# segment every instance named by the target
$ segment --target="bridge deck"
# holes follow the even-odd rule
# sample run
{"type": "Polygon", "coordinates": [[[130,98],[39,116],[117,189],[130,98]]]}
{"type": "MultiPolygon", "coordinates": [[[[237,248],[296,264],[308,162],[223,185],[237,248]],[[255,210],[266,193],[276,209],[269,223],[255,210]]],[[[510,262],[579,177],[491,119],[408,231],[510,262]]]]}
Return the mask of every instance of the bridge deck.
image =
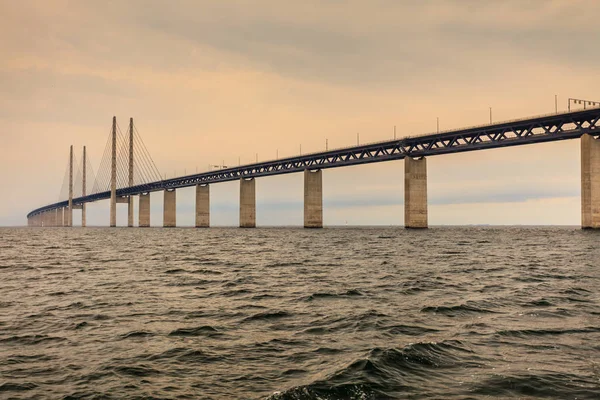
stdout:
{"type": "MultiPolygon", "coordinates": [[[[600,107],[590,109],[540,116],[442,132],[338,149],[212,171],[118,189],[117,196],[122,197],[167,189],[180,188],[203,184],[223,182],[242,179],[299,172],[309,169],[314,170],[402,159],[406,157],[421,157],[555,141],[579,138],[584,134],[600,135],[600,107]]],[[[72,199],[75,205],[111,198],[109,191],[72,199]]],[[[39,208],[29,213],[28,218],[36,214],[68,205],[67,200],[39,208]]]]}

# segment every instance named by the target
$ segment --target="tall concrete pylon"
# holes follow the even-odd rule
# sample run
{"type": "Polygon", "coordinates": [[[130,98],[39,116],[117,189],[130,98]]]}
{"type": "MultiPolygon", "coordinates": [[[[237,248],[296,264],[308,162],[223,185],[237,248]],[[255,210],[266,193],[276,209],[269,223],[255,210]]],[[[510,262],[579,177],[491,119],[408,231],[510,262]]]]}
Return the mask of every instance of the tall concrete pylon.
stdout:
{"type": "Polygon", "coordinates": [[[68,207],[67,226],[72,227],[73,223],[73,166],[73,145],[70,146],[69,169],[69,190],[68,207]]]}
{"type": "MultiPolygon", "coordinates": [[[[86,146],[83,146],[83,158],[82,165],[83,163],[82,170],[83,168],[82,175],[82,196],[86,196],[86,146]]],[[[86,203],[82,203],[81,207],[82,211],[82,227],[86,227],[86,203]]]]}
{"type": "MultiPolygon", "coordinates": [[[[128,183],[129,187],[133,186],[134,182],[134,141],[133,122],[133,118],[130,118],[129,131],[129,178],[128,183]]],[[[128,201],[128,227],[133,227],[134,217],[134,209],[133,196],[129,196],[128,201]]]]}
{"type": "Polygon", "coordinates": [[[113,116],[112,127],[112,145],[111,168],[111,182],[110,186],[111,190],[110,205],[110,227],[116,227],[116,159],[117,155],[116,144],[116,116],[113,116]]]}

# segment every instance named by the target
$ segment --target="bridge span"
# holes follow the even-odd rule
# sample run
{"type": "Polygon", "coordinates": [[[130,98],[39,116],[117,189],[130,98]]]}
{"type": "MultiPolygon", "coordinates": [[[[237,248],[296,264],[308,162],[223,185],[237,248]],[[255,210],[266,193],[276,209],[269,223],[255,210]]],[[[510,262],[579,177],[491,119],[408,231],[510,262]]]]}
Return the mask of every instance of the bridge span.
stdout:
{"type": "Polygon", "coordinates": [[[116,120],[113,116],[110,182],[110,189],[91,194],[85,193],[85,147],[84,152],[83,193],[78,197],[73,197],[73,151],[71,145],[68,199],[33,210],[27,216],[29,226],[72,226],[73,209],[82,209],[82,226],[86,224],[84,204],[110,198],[110,227],[116,226],[116,203],[128,203],[128,226],[133,226],[133,198],[138,195],[139,227],[150,227],[150,192],[164,191],[163,227],[176,227],[176,189],[196,186],[196,227],[210,227],[210,184],[236,180],[240,180],[240,227],[256,227],[255,178],[299,172],[304,173],[304,228],[323,228],[322,171],[329,168],[405,159],[405,228],[428,228],[427,187],[427,157],[445,154],[574,139],[580,139],[581,147],[582,228],[600,229],[600,107],[533,117],[431,134],[404,138],[291,157],[156,181],[134,184],[133,119],[130,123],[129,158],[122,162],[128,166],[128,185],[117,189],[116,120]]]}

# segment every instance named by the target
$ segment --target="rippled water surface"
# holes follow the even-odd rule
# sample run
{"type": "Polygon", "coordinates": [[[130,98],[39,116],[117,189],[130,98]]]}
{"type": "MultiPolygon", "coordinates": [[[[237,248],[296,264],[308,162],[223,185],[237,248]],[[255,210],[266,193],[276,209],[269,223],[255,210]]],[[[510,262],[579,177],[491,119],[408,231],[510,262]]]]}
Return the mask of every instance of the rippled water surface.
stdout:
{"type": "Polygon", "coordinates": [[[600,398],[600,233],[570,228],[433,228],[425,232],[391,228],[274,229],[176,229],[30,228],[0,229],[0,398],[34,398],[297,399],[471,398],[507,397],[600,398]]]}

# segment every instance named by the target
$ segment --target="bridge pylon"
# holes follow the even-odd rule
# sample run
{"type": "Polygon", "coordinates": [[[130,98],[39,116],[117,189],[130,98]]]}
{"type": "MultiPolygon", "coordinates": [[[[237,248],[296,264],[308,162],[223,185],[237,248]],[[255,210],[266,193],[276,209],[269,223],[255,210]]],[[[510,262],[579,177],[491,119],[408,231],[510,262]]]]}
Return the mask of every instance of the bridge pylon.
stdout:
{"type": "Polygon", "coordinates": [[[69,195],[68,199],[67,220],[67,226],[72,228],[73,222],[73,158],[74,160],[73,153],[73,145],[70,146],[69,167],[69,195]]]}
{"type": "Polygon", "coordinates": [[[117,143],[116,122],[116,116],[113,116],[112,127],[112,133],[111,168],[110,195],[110,227],[116,227],[116,207],[117,201],[116,197],[117,175],[117,151],[116,147],[117,143]]]}
{"type": "MultiPolygon", "coordinates": [[[[82,196],[85,197],[87,192],[86,185],[87,185],[86,178],[87,173],[86,146],[83,146],[82,171],[82,196]]],[[[81,205],[82,215],[82,227],[86,227],[87,222],[86,219],[86,203],[82,203],[81,205]]]]}
{"type": "MultiPolygon", "coordinates": [[[[130,188],[134,185],[134,135],[133,118],[130,118],[129,129],[129,162],[128,169],[129,167],[128,176],[128,184],[130,188]]],[[[134,219],[134,205],[133,200],[134,198],[131,194],[128,199],[128,227],[133,227],[134,219]]]]}

